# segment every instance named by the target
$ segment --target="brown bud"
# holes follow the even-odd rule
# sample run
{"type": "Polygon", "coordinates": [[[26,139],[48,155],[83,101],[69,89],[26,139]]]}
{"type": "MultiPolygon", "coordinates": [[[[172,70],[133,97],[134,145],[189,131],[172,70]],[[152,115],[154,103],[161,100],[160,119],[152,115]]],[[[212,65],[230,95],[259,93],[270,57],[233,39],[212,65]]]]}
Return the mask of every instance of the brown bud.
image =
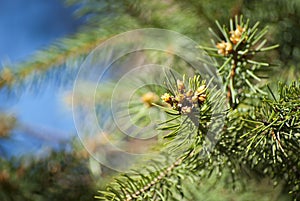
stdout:
{"type": "Polygon", "coordinates": [[[185,86],[183,82],[184,81],[178,80],[177,79],[177,84],[178,90],[179,92],[183,92],[185,88],[185,86]]]}
{"type": "Polygon", "coordinates": [[[198,101],[198,96],[196,95],[195,94],[192,98],[192,102],[195,103],[199,102],[198,101]]]}
{"type": "Polygon", "coordinates": [[[193,95],[193,91],[191,89],[187,91],[186,94],[187,97],[192,97],[193,95]]]}
{"type": "Polygon", "coordinates": [[[161,96],[161,98],[164,102],[169,103],[171,102],[171,98],[170,94],[166,93],[165,94],[161,96]]]}
{"type": "Polygon", "coordinates": [[[185,97],[183,94],[179,94],[177,95],[176,95],[175,99],[178,103],[182,103],[185,97]]]}
{"type": "Polygon", "coordinates": [[[228,55],[232,50],[233,48],[232,49],[232,44],[228,42],[222,41],[221,43],[217,43],[216,47],[218,48],[218,53],[224,56],[228,55]]]}
{"type": "Polygon", "coordinates": [[[142,101],[147,107],[151,107],[153,105],[151,104],[157,102],[159,98],[156,94],[152,92],[147,92],[149,93],[144,94],[141,99],[142,99],[142,101]]]}
{"type": "Polygon", "coordinates": [[[181,111],[185,114],[191,113],[192,110],[191,107],[187,106],[185,106],[181,108],[181,111]]]}
{"type": "Polygon", "coordinates": [[[245,32],[245,28],[242,28],[242,27],[238,25],[237,29],[233,31],[230,32],[231,36],[230,35],[230,40],[233,44],[237,44],[241,39],[243,32],[245,32]]]}
{"type": "Polygon", "coordinates": [[[206,90],[206,85],[202,85],[199,87],[198,88],[195,93],[195,95],[199,95],[203,94],[206,90]]]}
{"type": "Polygon", "coordinates": [[[206,96],[207,95],[203,94],[199,96],[199,100],[200,102],[204,102],[206,100],[206,96]]]}

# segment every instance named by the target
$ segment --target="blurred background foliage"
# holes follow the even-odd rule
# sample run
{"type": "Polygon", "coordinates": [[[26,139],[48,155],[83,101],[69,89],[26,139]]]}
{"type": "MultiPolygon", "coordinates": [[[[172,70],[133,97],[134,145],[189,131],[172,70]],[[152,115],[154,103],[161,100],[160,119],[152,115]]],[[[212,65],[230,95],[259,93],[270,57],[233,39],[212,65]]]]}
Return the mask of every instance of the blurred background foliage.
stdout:
{"type": "MultiPolygon", "coordinates": [[[[0,200],[8,201],[27,200],[92,200],[96,190],[101,189],[115,172],[97,163],[85,150],[76,137],[76,132],[71,122],[69,127],[73,127],[71,137],[58,133],[53,136],[43,130],[40,132],[36,127],[30,128],[16,115],[9,110],[7,101],[17,102],[24,94],[28,94],[37,99],[51,86],[56,91],[64,89],[60,98],[66,108],[71,108],[71,85],[85,56],[101,42],[117,34],[137,28],[153,27],[173,30],[185,35],[202,45],[211,45],[211,36],[208,30],[210,27],[216,31],[215,20],[217,20],[222,24],[227,24],[229,19],[238,14],[242,14],[252,22],[261,21],[260,27],[269,26],[267,38],[270,44],[277,44],[281,46],[273,51],[266,59],[271,63],[276,65],[270,77],[271,80],[276,81],[280,80],[288,82],[299,78],[300,68],[299,64],[300,58],[300,0],[266,0],[262,1],[256,0],[188,0],[184,1],[174,0],[155,0],[151,1],[141,0],[125,0],[121,1],[113,0],[64,0],[65,6],[73,6],[74,16],[82,20],[79,28],[70,33],[56,36],[57,40],[52,45],[44,47],[32,55],[12,62],[3,61],[0,70],[0,87],[1,93],[0,123],[0,200]],[[34,152],[26,152],[26,148],[13,154],[22,144],[7,143],[16,130],[23,130],[25,136],[22,140],[32,140],[32,135],[39,140],[46,140],[46,142],[37,148],[45,150],[41,155],[34,152]],[[46,143],[52,143],[51,148],[46,143]]],[[[284,195],[278,195],[282,186],[280,184],[275,188],[266,181],[259,182],[255,181],[246,182],[247,187],[233,190],[227,185],[228,181],[222,180],[212,187],[208,187],[211,180],[199,182],[199,186],[191,186],[185,190],[190,192],[190,200],[259,200],[288,200],[284,195]]],[[[90,104],[85,101],[86,92],[83,88],[82,97],[76,97],[75,102],[90,104]]],[[[90,140],[91,146],[104,146],[106,141],[99,141],[90,140]]],[[[36,110],[36,108],[30,108],[26,111],[36,110]]]]}

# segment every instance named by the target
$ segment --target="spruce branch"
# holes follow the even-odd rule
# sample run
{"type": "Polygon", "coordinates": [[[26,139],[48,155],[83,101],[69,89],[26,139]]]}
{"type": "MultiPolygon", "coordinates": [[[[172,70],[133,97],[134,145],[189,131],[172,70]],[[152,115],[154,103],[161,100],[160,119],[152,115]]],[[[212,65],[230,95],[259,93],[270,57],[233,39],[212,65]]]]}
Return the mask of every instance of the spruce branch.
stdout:
{"type": "Polygon", "coordinates": [[[299,147],[299,85],[295,81],[289,86],[280,84],[277,96],[271,89],[269,92],[260,86],[262,79],[258,72],[271,65],[267,62],[260,62],[256,54],[274,49],[277,45],[266,47],[267,42],[264,38],[267,32],[267,27],[259,32],[258,23],[251,27],[248,19],[245,23],[242,17],[235,16],[235,20],[230,20],[228,28],[216,22],[222,37],[218,35],[210,29],[216,39],[213,43],[215,48],[199,46],[209,55],[215,57],[216,65],[223,80],[224,89],[227,93],[227,99],[233,111],[221,111],[226,114],[225,125],[221,127],[220,135],[212,150],[209,143],[215,138],[207,135],[214,118],[213,111],[217,110],[219,103],[215,103],[218,92],[209,88],[209,83],[202,81],[199,74],[187,80],[184,76],[182,80],[176,79],[174,75],[166,76],[166,84],[167,92],[162,95],[163,104],[153,101],[150,107],[154,106],[166,113],[168,117],[165,121],[160,123],[158,129],[168,132],[163,136],[165,143],[161,153],[164,158],[169,160],[151,162],[145,172],[135,170],[135,174],[126,174],[120,178],[118,177],[115,184],[110,184],[106,191],[100,193],[104,196],[97,197],[103,199],[130,200],[164,200],[181,199],[186,195],[182,188],[182,181],[187,178],[194,182],[205,176],[210,177],[214,171],[221,175],[224,169],[229,169],[233,181],[248,175],[255,175],[272,178],[275,184],[284,180],[296,200],[299,196],[299,158],[294,153],[298,153],[299,147]]]}
{"type": "Polygon", "coordinates": [[[263,38],[267,32],[267,28],[265,28],[258,33],[258,23],[251,27],[248,20],[244,22],[243,16],[236,16],[234,22],[231,18],[229,24],[229,30],[226,25],[221,26],[219,22],[215,21],[217,26],[222,35],[221,37],[210,28],[209,30],[215,38],[212,42],[215,48],[199,46],[202,49],[206,51],[208,55],[217,58],[216,66],[220,75],[223,79],[224,86],[224,90],[227,91],[227,98],[230,106],[234,109],[246,98],[247,94],[252,93],[267,94],[262,90],[261,90],[258,84],[261,80],[260,76],[257,73],[261,68],[270,66],[270,64],[263,62],[254,60],[257,53],[263,52],[275,49],[279,46],[276,45],[265,47],[267,40],[263,38]]]}
{"type": "Polygon", "coordinates": [[[57,44],[53,45],[46,50],[37,52],[33,57],[36,58],[24,63],[16,64],[16,67],[8,66],[4,66],[0,73],[1,76],[0,81],[0,88],[7,86],[11,86],[15,83],[19,83],[23,81],[30,76],[34,76],[41,75],[54,67],[59,67],[65,64],[68,60],[77,58],[86,54],[96,47],[101,41],[105,40],[105,38],[100,38],[102,39],[96,37],[97,33],[95,32],[88,32],[84,34],[82,33],[77,35],[72,38],[67,39],[57,42],[57,44]],[[93,41],[88,39],[94,36],[93,41]]]}
{"type": "Polygon", "coordinates": [[[62,69],[62,67],[72,68],[73,69],[81,63],[83,58],[103,41],[117,34],[130,30],[147,27],[155,27],[169,29],[190,35],[199,36],[198,30],[195,28],[198,23],[198,18],[189,12],[185,12],[179,7],[178,3],[172,4],[173,1],[167,3],[162,7],[156,5],[161,1],[155,1],[152,3],[145,1],[128,0],[122,1],[101,1],[93,0],[83,2],[79,0],[65,0],[67,5],[74,5],[78,7],[74,14],[79,17],[83,17],[87,21],[78,31],[74,36],[68,36],[64,39],[56,42],[50,46],[33,54],[29,59],[15,64],[6,64],[0,68],[0,89],[7,87],[10,89],[14,86],[25,82],[26,86],[32,86],[29,81],[42,80],[43,75],[56,69],[62,69]],[[168,9],[168,15],[162,17],[161,13],[166,12],[168,9]],[[178,28],[180,23],[182,27],[178,28]],[[185,23],[188,19],[189,23],[185,23]],[[147,12],[142,11],[147,10],[147,12]]]}
{"type": "MultiPolygon", "coordinates": [[[[300,165],[300,161],[298,157],[295,157],[300,149],[300,105],[299,101],[300,87],[299,82],[294,81],[289,86],[279,82],[277,96],[270,89],[270,97],[266,97],[260,104],[253,108],[247,117],[243,121],[248,124],[248,132],[241,136],[244,146],[247,146],[245,158],[251,167],[263,174],[266,174],[273,178],[274,182],[277,183],[283,179],[285,180],[290,189],[295,189],[299,188],[300,165]]],[[[291,192],[295,198],[299,198],[299,191],[291,190],[291,192]]]]}
{"type": "Polygon", "coordinates": [[[214,167],[214,165],[208,165],[217,161],[211,159],[208,150],[210,145],[204,140],[207,133],[209,124],[212,118],[211,111],[213,105],[210,100],[211,96],[207,85],[199,75],[186,80],[184,75],[183,80],[167,80],[169,86],[174,85],[169,88],[169,93],[163,94],[161,98],[165,104],[158,105],[152,104],[161,109],[167,113],[170,117],[157,129],[169,131],[164,137],[168,145],[163,148],[161,152],[163,156],[168,158],[172,161],[171,164],[154,161],[145,167],[147,173],[138,172],[135,174],[124,174],[121,178],[117,178],[116,183],[109,185],[107,191],[101,191],[102,196],[95,197],[101,199],[134,200],[147,199],[151,200],[162,199],[169,197],[184,196],[180,186],[181,180],[185,178],[196,179],[196,175],[201,176],[202,169],[209,167],[214,167]],[[175,188],[172,192],[168,190],[175,188]]]}
{"type": "MultiPolygon", "coordinates": [[[[107,19],[102,17],[103,13],[99,13],[89,18],[92,21],[89,21],[81,28],[79,32],[72,36],[69,36],[63,39],[57,41],[48,47],[33,54],[29,60],[20,62],[16,64],[3,65],[0,69],[0,89],[6,87],[11,88],[15,85],[25,82],[26,86],[30,86],[28,81],[40,79],[45,74],[52,71],[57,68],[61,69],[65,67],[73,69],[78,67],[84,57],[104,41],[113,36],[117,33],[121,33],[130,29],[134,29],[139,27],[139,21],[128,15],[118,15],[108,21],[107,19]],[[97,23],[92,22],[97,19],[97,23]]],[[[101,10],[105,10],[109,5],[104,6],[94,6],[93,8],[101,10]]],[[[78,1],[71,1],[70,4],[81,3],[78,1]]],[[[100,3],[93,2],[97,5],[100,3]]]]}

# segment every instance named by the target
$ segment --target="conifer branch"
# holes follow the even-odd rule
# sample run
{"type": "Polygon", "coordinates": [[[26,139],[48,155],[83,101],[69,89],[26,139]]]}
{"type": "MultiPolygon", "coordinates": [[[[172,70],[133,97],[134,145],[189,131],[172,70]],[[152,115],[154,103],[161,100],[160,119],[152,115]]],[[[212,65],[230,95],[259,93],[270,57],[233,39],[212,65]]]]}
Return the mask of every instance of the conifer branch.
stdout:
{"type": "Polygon", "coordinates": [[[226,85],[227,97],[230,107],[234,109],[246,98],[246,94],[252,93],[253,94],[257,93],[264,94],[266,93],[259,88],[257,81],[260,81],[259,75],[257,75],[257,71],[262,67],[270,65],[264,62],[251,60],[259,52],[268,51],[278,47],[278,45],[268,46],[270,47],[264,47],[267,41],[267,40],[261,38],[267,33],[267,28],[265,28],[259,33],[257,28],[259,23],[257,23],[252,27],[249,26],[249,19],[245,23],[242,16],[236,16],[234,22],[231,18],[229,30],[224,24],[223,28],[216,20],[217,27],[222,34],[223,35],[219,37],[211,28],[210,31],[215,38],[213,44],[216,48],[211,48],[200,46],[199,47],[207,52],[208,55],[215,57],[218,62],[216,63],[220,76],[222,76],[225,87],[226,85]]]}
{"type": "MultiPolygon", "coordinates": [[[[111,26],[115,27],[119,27],[120,32],[124,31],[124,26],[123,20],[127,21],[126,16],[122,19],[120,18],[113,23],[106,26],[99,27],[95,27],[91,30],[79,33],[74,36],[57,42],[53,45],[44,50],[37,52],[30,61],[26,62],[22,62],[13,66],[4,66],[0,72],[0,89],[4,87],[9,87],[27,80],[30,78],[35,78],[41,76],[47,72],[53,69],[62,67],[66,66],[68,68],[75,68],[79,65],[74,62],[79,60],[85,56],[98,46],[102,42],[108,38],[112,36],[116,29],[112,30],[111,26]]],[[[133,27],[136,25],[134,24],[126,24],[133,27]]]]}
{"type": "MultiPolygon", "coordinates": [[[[207,132],[207,127],[211,119],[211,110],[210,104],[213,105],[210,101],[210,96],[209,91],[204,81],[201,81],[200,76],[196,76],[187,80],[177,80],[174,88],[168,93],[162,94],[162,99],[167,105],[161,104],[164,106],[156,105],[166,111],[170,110],[176,111],[179,113],[169,112],[170,119],[164,122],[159,129],[171,131],[164,136],[169,145],[163,149],[162,154],[172,158],[178,158],[171,164],[164,168],[158,168],[156,163],[148,166],[153,166],[153,170],[148,170],[146,175],[138,173],[137,177],[124,174],[125,180],[117,179],[116,187],[110,186],[107,188],[107,192],[101,192],[104,196],[96,198],[103,199],[117,197],[122,200],[144,199],[147,198],[153,200],[161,191],[162,196],[166,196],[170,193],[163,193],[165,187],[161,190],[161,186],[177,186],[181,179],[177,178],[180,171],[186,172],[189,168],[191,178],[198,174],[199,171],[206,166],[202,166],[208,162],[209,156],[205,159],[206,151],[205,136],[207,132]],[[178,121],[178,114],[184,117],[182,122],[178,121]]],[[[181,190],[176,190],[181,194],[181,190]]]]}

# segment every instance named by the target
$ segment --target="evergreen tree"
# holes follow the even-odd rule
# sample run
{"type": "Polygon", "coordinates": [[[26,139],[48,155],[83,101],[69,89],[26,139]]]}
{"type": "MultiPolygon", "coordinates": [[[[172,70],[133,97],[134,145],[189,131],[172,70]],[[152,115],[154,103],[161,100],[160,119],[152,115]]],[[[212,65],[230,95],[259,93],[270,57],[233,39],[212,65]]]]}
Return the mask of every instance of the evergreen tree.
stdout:
{"type": "Polygon", "coordinates": [[[139,171],[139,169],[116,178],[116,182],[109,185],[106,191],[100,191],[103,195],[96,198],[111,200],[189,200],[185,192],[190,186],[187,180],[196,185],[199,180],[216,175],[221,179],[222,175],[231,174],[233,185],[235,180],[242,181],[241,177],[251,176],[271,179],[275,185],[283,182],[284,189],[290,191],[295,200],[299,200],[299,159],[297,155],[299,148],[299,109],[299,83],[293,82],[289,85],[280,84],[277,88],[278,92],[271,90],[269,86],[262,82],[262,76],[266,76],[268,72],[262,72],[272,66],[268,63],[255,60],[261,58],[256,55],[278,47],[278,45],[266,46],[267,40],[263,39],[267,32],[266,28],[259,31],[259,22],[251,26],[249,20],[244,21],[242,17],[236,16],[234,20],[230,19],[229,26],[221,26],[217,20],[216,24],[222,36],[218,36],[215,32],[211,30],[214,37],[213,43],[215,47],[207,47],[199,46],[210,56],[215,58],[213,63],[221,76],[223,85],[222,91],[226,92],[228,110],[218,110],[224,103],[219,96],[219,92],[209,88],[209,84],[202,81],[200,75],[187,79],[179,80],[174,77],[173,81],[168,79],[166,83],[167,92],[161,96],[162,100],[167,105],[152,103],[153,105],[168,113],[170,117],[162,125],[159,129],[170,131],[162,137],[168,145],[162,144],[162,153],[166,158],[163,163],[161,160],[147,161],[146,172],[139,171]],[[223,111],[225,118],[221,118],[223,111]],[[213,134],[208,131],[213,130],[213,134]]]}
{"type": "MultiPolygon", "coordinates": [[[[146,1],[126,0],[122,1],[106,0],[101,1],[93,0],[86,1],[66,0],[69,5],[79,5],[76,15],[87,18],[86,25],[75,35],[61,40],[38,53],[27,61],[14,66],[3,66],[0,72],[0,88],[3,92],[21,94],[21,89],[30,87],[49,78],[58,77],[63,82],[68,72],[77,71],[84,58],[102,42],[117,34],[139,28],[162,28],[176,31],[200,42],[199,53],[205,53],[207,59],[199,61],[213,67],[222,80],[209,80],[198,69],[187,70],[187,65],[175,57],[170,64],[182,75],[178,76],[171,71],[165,72],[160,83],[165,85],[161,88],[150,87],[137,90],[136,100],[140,104],[128,106],[135,118],[133,123],[142,126],[147,125],[149,111],[154,111],[158,114],[166,114],[166,119],[159,123],[158,130],[151,131],[161,133],[151,144],[155,150],[159,150],[159,157],[151,160],[147,158],[137,162],[131,171],[114,177],[107,187],[103,187],[96,198],[107,200],[217,200],[250,200],[275,200],[300,199],[300,163],[299,158],[300,134],[300,92],[298,63],[299,57],[297,29],[299,5],[298,1],[199,1],[195,0],[179,1],[146,1]],[[220,82],[220,88],[214,88],[214,82],[220,82]]],[[[28,165],[25,171],[13,161],[1,161],[0,183],[2,200],[44,200],[46,196],[50,199],[70,200],[78,198],[77,190],[84,194],[81,199],[87,199],[95,188],[86,170],[83,177],[78,177],[78,166],[86,166],[86,159],[76,157],[79,151],[74,145],[75,152],[71,154],[52,153],[46,161],[53,158],[53,167],[43,160],[36,164],[28,165]],[[72,175],[75,179],[70,181],[68,176],[60,175],[61,165],[69,156],[72,161],[67,162],[66,175],[72,175]],[[81,183],[86,178],[87,185],[73,185],[69,192],[66,186],[81,183]],[[38,175],[48,178],[50,182],[40,181],[38,175]],[[21,182],[24,178],[32,181],[33,185],[21,182]],[[58,179],[61,183],[51,183],[53,178],[58,179]],[[16,196],[11,192],[19,192],[16,196]]],[[[101,116],[114,87],[108,84],[96,94],[97,110],[101,116]]],[[[7,137],[17,120],[4,114],[0,127],[0,137],[7,137]]],[[[151,54],[145,56],[163,63],[161,54],[151,54]]],[[[126,146],[139,143],[129,138],[125,138],[126,146]]],[[[120,133],[112,133],[118,138],[124,138],[120,133]]],[[[114,174],[110,171],[106,171],[110,178],[114,174]]],[[[118,158],[112,152],[108,156],[118,158]]],[[[106,146],[102,140],[100,146],[106,146]]],[[[127,86],[122,86],[125,92],[127,86]]],[[[118,163],[125,162],[120,159],[118,163]]]]}

